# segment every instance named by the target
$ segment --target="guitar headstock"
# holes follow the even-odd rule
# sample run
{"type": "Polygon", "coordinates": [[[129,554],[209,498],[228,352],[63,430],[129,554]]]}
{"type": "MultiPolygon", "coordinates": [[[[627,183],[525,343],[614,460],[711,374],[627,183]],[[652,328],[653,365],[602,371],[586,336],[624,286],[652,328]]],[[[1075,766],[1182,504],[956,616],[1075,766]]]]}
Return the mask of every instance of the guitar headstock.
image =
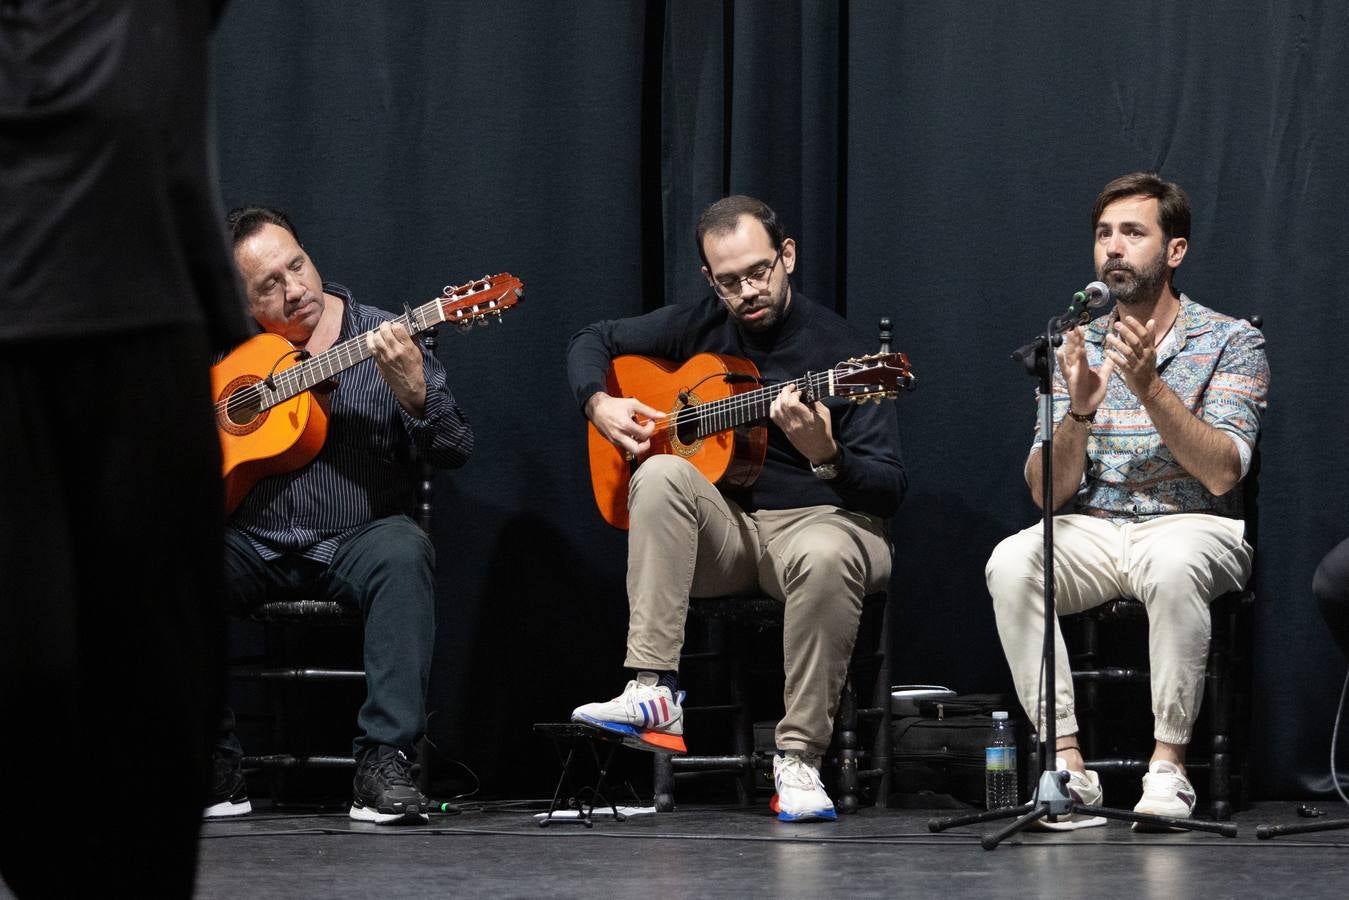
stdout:
{"type": "Polygon", "coordinates": [[[438,299],[446,321],[463,330],[471,328],[473,324],[486,325],[492,316],[499,318],[501,313],[523,301],[523,284],[519,279],[507,273],[501,273],[494,276],[487,276],[456,287],[446,286],[438,299]]]}
{"type": "Polygon", "coordinates": [[[853,402],[876,401],[896,397],[901,390],[912,390],[916,385],[916,377],[912,374],[906,354],[900,352],[889,352],[850,359],[835,366],[832,370],[830,392],[832,396],[843,397],[853,402]]]}

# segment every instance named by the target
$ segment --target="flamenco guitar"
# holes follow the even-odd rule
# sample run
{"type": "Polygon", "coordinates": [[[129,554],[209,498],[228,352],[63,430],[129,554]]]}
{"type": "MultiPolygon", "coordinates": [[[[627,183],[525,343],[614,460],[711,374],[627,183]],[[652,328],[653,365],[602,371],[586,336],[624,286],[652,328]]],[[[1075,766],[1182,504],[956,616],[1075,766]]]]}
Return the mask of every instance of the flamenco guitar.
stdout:
{"type": "MultiPolygon", "coordinates": [[[[609,442],[591,423],[589,427],[589,464],[594,495],[604,520],[619,528],[628,528],[627,489],[633,470],[653,454],[676,454],[687,459],[711,482],[737,487],[748,486],[757,478],[766,456],[768,411],[784,384],[762,387],[757,368],[747,359],[703,352],[680,364],[634,354],[614,357],[608,373],[607,394],[616,397],[634,397],[656,408],[670,411],[656,421],[648,452],[633,459],[609,442]]],[[[824,372],[808,373],[794,381],[807,400],[842,396],[856,403],[895,397],[915,384],[905,353],[889,352],[844,361],[824,372]]]]}
{"type": "MultiPolygon", "coordinates": [[[[311,356],[276,334],[263,333],[246,341],[213,367],[211,373],[216,419],[222,447],[226,515],[231,514],[259,479],[301,468],[317,455],[326,437],[327,412],[312,388],[372,356],[365,333],[311,356]]],[[[475,324],[484,325],[521,301],[524,285],[514,276],[504,273],[445,289],[439,297],[397,318],[414,337],[446,321],[466,331],[475,324]]]]}

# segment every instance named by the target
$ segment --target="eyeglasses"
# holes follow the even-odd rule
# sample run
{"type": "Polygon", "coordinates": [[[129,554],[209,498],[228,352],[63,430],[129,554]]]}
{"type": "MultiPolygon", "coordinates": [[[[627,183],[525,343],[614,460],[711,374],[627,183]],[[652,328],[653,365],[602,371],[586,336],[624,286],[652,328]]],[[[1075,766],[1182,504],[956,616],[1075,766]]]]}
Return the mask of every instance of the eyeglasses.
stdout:
{"type": "Polygon", "coordinates": [[[743,276],[725,276],[714,279],[709,275],[708,280],[714,291],[721,298],[727,300],[734,299],[744,294],[746,285],[762,287],[766,285],[771,275],[782,255],[784,249],[780,249],[770,264],[761,264],[743,276]]]}

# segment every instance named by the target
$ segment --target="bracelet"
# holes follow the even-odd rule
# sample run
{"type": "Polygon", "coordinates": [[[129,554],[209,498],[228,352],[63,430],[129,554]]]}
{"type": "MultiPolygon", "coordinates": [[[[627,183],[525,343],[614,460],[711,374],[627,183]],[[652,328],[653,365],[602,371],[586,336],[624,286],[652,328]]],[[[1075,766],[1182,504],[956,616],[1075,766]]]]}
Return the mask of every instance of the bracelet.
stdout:
{"type": "Polygon", "coordinates": [[[1158,397],[1166,386],[1165,382],[1159,378],[1158,385],[1142,402],[1145,405],[1158,397]]]}
{"type": "Polygon", "coordinates": [[[1094,422],[1096,417],[1096,409],[1090,413],[1086,414],[1077,413],[1068,408],[1067,414],[1072,420],[1085,424],[1090,424],[1094,422]]]}

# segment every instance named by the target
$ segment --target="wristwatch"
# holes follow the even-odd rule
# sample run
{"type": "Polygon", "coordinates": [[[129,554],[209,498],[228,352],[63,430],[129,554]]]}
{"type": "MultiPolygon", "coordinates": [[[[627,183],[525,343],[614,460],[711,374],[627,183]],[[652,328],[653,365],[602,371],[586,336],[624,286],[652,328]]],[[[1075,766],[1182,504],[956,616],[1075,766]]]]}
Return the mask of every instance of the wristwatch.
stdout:
{"type": "Polygon", "coordinates": [[[837,477],[839,473],[839,469],[838,464],[842,454],[841,448],[832,458],[819,464],[811,463],[811,471],[816,477],[826,481],[831,480],[837,477]]]}

